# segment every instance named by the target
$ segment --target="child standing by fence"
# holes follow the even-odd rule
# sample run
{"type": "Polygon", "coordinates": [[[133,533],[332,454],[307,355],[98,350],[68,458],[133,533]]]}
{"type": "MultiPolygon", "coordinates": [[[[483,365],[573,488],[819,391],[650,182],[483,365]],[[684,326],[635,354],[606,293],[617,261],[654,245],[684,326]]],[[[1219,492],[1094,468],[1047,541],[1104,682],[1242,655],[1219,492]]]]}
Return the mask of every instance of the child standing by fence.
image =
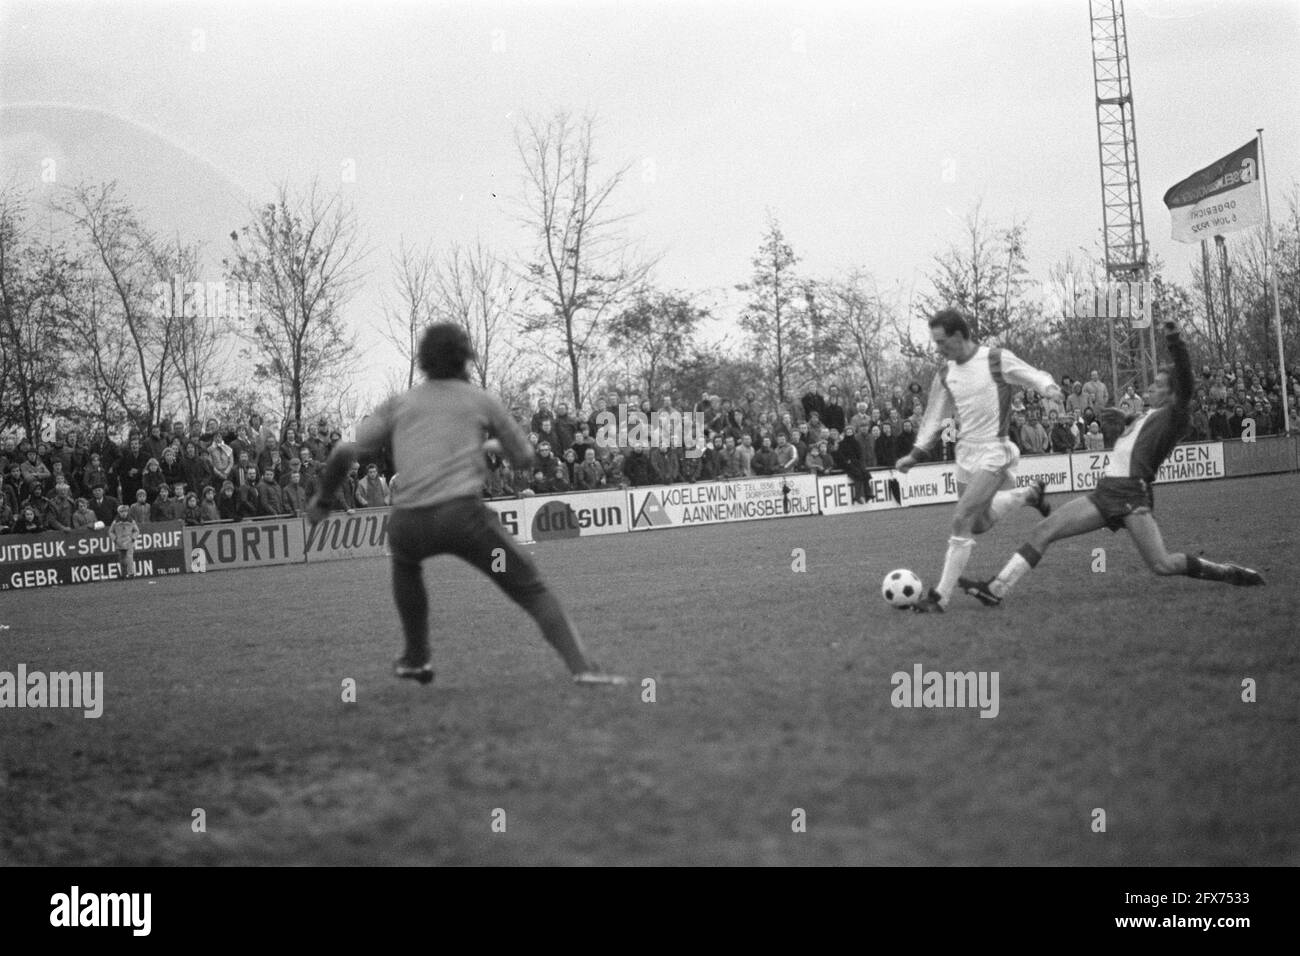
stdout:
{"type": "Polygon", "coordinates": [[[110,535],[118,554],[122,579],[129,579],[135,577],[134,550],[135,539],[140,531],[139,526],[131,516],[129,506],[122,504],[118,506],[117,517],[109,528],[110,535]]]}

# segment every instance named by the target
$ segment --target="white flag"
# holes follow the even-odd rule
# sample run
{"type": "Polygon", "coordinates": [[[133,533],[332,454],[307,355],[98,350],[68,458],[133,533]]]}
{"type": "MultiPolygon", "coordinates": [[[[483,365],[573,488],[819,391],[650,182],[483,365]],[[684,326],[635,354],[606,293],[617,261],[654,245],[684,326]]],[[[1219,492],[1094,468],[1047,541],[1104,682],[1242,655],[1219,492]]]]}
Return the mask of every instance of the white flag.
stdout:
{"type": "Polygon", "coordinates": [[[1193,242],[1260,224],[1264,221],[1259,178],[1258,138],[1175,185],[1163,197],[1172,217],[1172,239],[1183,242],[1193,242]]]}

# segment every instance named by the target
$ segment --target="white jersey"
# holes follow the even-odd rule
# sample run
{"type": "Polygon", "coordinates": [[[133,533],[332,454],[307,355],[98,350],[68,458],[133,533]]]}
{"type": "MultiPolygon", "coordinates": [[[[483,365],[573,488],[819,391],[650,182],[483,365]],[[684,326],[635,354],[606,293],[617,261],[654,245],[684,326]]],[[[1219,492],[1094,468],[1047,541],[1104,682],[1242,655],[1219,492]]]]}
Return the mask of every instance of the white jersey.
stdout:
{"type": "Polygon", "coordinates": [[[1045,392],[1055,384],[1050,374],[1029,366],[1006,349],[980,346],[966,362],[947,361],[935,376],[932,383],[929,402],[915,443],[917,447],[928,449],[939,436],[945,418],[955,417],[959,426],[958,443],[984,443],[1007,439],[1010,423],[1013,385],[1045,392]]]}

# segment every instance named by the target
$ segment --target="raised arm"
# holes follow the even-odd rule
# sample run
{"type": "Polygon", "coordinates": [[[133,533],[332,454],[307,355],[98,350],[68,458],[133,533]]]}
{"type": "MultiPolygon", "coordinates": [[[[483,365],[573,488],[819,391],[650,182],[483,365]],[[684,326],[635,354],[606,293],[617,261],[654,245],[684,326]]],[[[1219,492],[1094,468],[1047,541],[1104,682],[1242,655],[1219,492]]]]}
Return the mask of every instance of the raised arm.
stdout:
{"type": "Polygon", "coordinates": [[[1047,398],[1061,397],[1061,391],[1051,375],[1028,364],[1008,350],[1001,349],[1001,367],[1003,378],[1011,384],[1034,389],[1047,398]]]}
{"type": "Polygon", "coordinates": [[[1189,352],[1176,323],[1167,321],[1164,325],[1166,336],[1166,340],[1173,362],[1173,371],[1170,387],[1173,392],[1175,406],[1181,410],[1188,409],[1193,393],[1194,384],[1189,352]]]}

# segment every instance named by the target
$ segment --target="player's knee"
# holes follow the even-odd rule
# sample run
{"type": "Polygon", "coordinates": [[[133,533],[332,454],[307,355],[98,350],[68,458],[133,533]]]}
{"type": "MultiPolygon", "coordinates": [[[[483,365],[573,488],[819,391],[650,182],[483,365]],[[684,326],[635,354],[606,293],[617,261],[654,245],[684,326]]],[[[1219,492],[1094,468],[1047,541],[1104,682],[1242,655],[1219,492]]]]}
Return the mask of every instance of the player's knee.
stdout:
{"type": "Polygon", "coordinates": [[[954,514],[952,522],[952,535],[959,537],[967,537],[974,531],[978,516],[970,510],[963,508],[959,505],[954,514]]]}

